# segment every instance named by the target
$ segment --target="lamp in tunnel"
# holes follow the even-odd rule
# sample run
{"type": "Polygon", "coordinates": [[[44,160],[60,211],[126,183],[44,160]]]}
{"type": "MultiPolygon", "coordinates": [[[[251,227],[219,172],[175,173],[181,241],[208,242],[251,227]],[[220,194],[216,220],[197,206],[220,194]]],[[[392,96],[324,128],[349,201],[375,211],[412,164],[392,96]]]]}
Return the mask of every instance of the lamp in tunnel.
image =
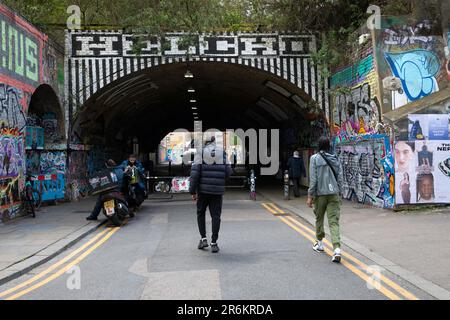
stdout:
{"type": "Polygon", "coordinates": [[[184,78],[194,78],[194,76],[192,72],[188,69],[184,75],[184,78]]]}
{"type": "Polygon", "coordinates": [[[197,107],[193,106],[190,108],[193,110],[197,110],[197,107]]]}
{"type": "Polygon", "coordinates": [[[190,99],[191,104],[192,103],[196,103],[197,101],[194,99],[190,99]]]}
{"type": "Polygon", "coordinates": [[[191,87],[190,88],[189,87],[187,91],[190,93],[195,93],[195,89],[191,87]]]}

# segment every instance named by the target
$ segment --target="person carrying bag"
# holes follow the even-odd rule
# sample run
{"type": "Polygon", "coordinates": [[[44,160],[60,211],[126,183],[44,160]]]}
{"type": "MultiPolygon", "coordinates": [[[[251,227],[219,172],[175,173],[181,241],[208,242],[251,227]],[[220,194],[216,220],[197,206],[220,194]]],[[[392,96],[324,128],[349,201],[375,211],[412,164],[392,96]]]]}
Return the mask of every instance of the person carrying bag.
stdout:
{"type": "Polygon", "coordinates": [[[319,138],[319,152],[310,157],[310,183],[308,193],[307,205],[314,208],[314,212],[316,219],[316,236],[317,240],[313,246],[313,250],[320,253],[324,251],[324,247],[322,241],[325,236],[324,225],[325,212],[327,215],[333,248],[334,252],[332,258],[333,262],[339,263],[341,259],[340,238],[340,229],[339,222],[340,216],[342,176],[342,167],[337,156],[331,153],[330,140],[326,137],[319,138]]]}

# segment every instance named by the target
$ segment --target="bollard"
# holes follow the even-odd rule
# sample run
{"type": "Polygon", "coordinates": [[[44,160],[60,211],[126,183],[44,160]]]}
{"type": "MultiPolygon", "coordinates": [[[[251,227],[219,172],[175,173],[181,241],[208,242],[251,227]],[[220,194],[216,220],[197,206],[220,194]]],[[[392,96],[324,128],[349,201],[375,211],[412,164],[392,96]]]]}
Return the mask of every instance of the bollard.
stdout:
{"type": "Polygon", "coordinates": [[[252,200],[256,200],[256,180],[255,173],[253,169],[251,169],[250,174],[249,183],[250,181],[250,199],[252,200]]]}
{"type": "Polygon", "coordinates": [[[289,175],[289,171],[287,170],[285,170],[284,175],[284,200],[290,200],[290,190],[289,175]]]}

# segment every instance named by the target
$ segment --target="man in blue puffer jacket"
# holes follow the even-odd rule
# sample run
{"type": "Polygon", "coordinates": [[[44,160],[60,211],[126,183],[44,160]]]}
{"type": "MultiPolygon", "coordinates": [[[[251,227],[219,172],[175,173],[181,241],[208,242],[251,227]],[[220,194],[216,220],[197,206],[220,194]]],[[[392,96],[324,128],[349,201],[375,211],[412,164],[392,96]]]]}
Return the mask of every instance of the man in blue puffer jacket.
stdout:
{"type": "Polygon", "coordinates": [[[212,233],[211,250],[215,253],[219,251],[217,243],[220,226],[223,195],[225,191],[225,186],[226,180],[231,174],[231,166],[227,161],[225,153],[221,147],[216,146],[215,139],[212,136],[203,149],[203,157],[199,154],[197,154],[191,169],[190,180],[190,193],[194,201],[197,200],[197,218],[198,226],[201,238],[197,249],[202,249],[208,247],[206,235],[205,213],[207,208],[209,208],[212,220],[212,233]]]}

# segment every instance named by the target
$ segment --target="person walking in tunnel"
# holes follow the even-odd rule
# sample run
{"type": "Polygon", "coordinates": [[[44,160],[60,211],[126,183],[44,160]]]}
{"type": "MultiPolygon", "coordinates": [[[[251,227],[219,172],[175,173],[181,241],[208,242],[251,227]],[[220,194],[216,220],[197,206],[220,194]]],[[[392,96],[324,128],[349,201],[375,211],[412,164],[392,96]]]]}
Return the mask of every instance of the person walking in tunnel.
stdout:
{"type": "Polygon", "coordinates": [[[220,228],[223,197],[225,190],[226,179],[231,175],[231,167],[226,158],[223,148],[216,146],[215,138],[213,135],[205,145],[203,150],[196,154],[191,170],[190,179],[190,188],[189,190],[193,200],[197,202],[197,222],[201,238],[197,249],[203,249],[208,247],[208,243],[206,235],[206,227],[205,218],[206,210],[208,206],[212,220],[212,229],[211,250],[214,254],[220,251],[217,242],[220,228]]]}
{"type": "Polygon", "coordinates": [[[306,178],[306,171],[303,159],[303,157],[301,156],[299,151],[294,151],[293,156],[289,158],[288,162],[289,176],[292,182],[293,182],[294,196],[296,197],[300,197],[300,193],[299,189],[300,185],[300,180],[302,176],[306,178]]]}
{"type": "MultiPolygon", "coordinates": [[[[117,191],[122,192],[123,192],[123,169],[115,163],[115,161],[111,159],[109,159],[106,163],[106,167],[114,172],[118,180],[117,183],[118,184],[117,191]]],[[[103,203],[102,199],[102,195],[99,195],[98,197],[94,208],[90,215],[85,219],[90,220],[97,220],[99,214],[100,214],[102,207],[103,203]]]]}
{"type": "Polygon", "coordinates": [[[332,261],[339,263],[341,258],[339,220],[340,218],[340,210],[341,200],[340,196],[343,177],[342,167],[337,156],[331,153],[330,139],[326,137],[321,137],[318,142],[318,147],[319,151],[310,157],[309,177],[310,175],[310,185],[308,191],[307,205],[314,208],[314,212],[316,219],[316,235],[317,241],[313,246],[313,250],[320,253],[324,251],[323,240],[325,236],[324,225],[324,221],[325,211],[327,214],[334,254],[333,252],[332,261]]]}

